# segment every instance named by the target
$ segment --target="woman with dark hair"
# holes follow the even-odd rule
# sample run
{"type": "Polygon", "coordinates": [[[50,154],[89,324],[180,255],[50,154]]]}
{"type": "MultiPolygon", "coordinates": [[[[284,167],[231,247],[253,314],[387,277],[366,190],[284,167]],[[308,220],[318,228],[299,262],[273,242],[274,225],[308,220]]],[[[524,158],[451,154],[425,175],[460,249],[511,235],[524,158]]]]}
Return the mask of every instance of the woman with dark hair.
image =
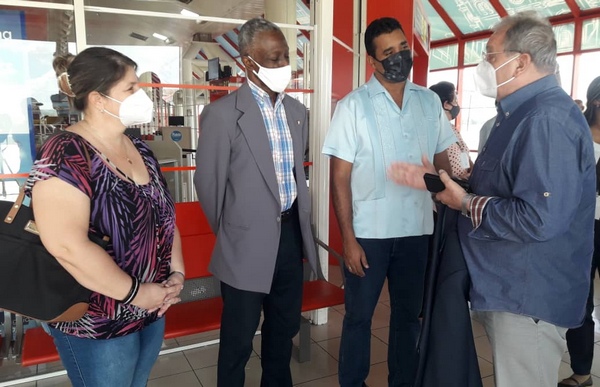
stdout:
{"type": "Polygon", "coordinates": [[[42,147],[27,182],[27,192],[31,197],[37,225],[43,244],[79,283],[92,291],[87,313],[78,321],[54,323],[47,325],[73,386],[144,386],[161,347],[164,331],[164,314],[171,305],[178,302],[185,276],[179,235],[175,225],[174,205],[156,159],[142,140],[124,135],[125,127],[151,122],[153,103],[139,86],[135,62],[111,48],[88,48],[76,56],[60,56],[54,60],[60,91],[69,96],[73,106],[84,113],[83,120],[49,139],[42,147]],[[88,231],[111,237],[105,250],[89,240],[88,231]]]}
{"type": "Polygon", "coordinates": [[[600,156],[600,77],[596,77],[590,84],[587,91],[587,105],[584,115],[590,127],[592,134],[595,158],[597,163],[596,167],[597,179],[597,190],[594,231],[594,252],[592,261],[590,290],[587,301],[585,317],[581,327],[568,330],[566,336],[573,374],[559,383],[557,387],[590,386],[594,383],[591,376],[592,359],[594,354],[595,330],[595,323],[592,315],[594,310],[594,282],[595,274],[600,266],[600,169],[598,163],[600,156]]]}
{"type": "MultiPolygon", "coordinates": [[[[451,124],[454,133],[458,141],[450,146],[447,150],[448,155],[451,165],[452,175],[461,179],[468,179],[473,163],[469,155],[469,149],[464,141],[455,125],[451,124]]],[[[446,115],[449,121],[454,121],[460,112],[460,107],[458,104],[455,86],[451,82],[442,81],[428,88],[435,92],[439,97],[446,115]]]]}

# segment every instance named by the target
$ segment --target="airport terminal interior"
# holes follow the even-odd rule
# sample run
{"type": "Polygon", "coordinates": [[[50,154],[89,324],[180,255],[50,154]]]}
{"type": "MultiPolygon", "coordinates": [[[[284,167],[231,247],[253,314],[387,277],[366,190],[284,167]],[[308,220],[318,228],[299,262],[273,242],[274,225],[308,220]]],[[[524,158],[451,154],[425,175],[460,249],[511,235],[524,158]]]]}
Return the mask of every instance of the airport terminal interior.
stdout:
{"type": "MultiPolygon", "coordinates": [[[[396,17],[403,26],[414,57],[412,82],[426,87],[445,80],[455,84],[461,112],[455,123],[476,160],[481,125],[496,115],[494,100],[480,95],[472,79],[494,25],[503,17],[525,10],[535,10],[552,22],[558,48],[558,75],[562,88],[574,99],[585,101],[587,87],[600,73],[600,0],[181,0],[0,0],[0,200],[15,200],[41,145],[50,136],[83,119],[58,89],[52,62],[54,54],[77,53],[90,46],[105,46],[120,51],[137,62],[141,86],[154,103],[154,119],[148,124],[127,128],[127,133],[145,140],[160,162],[170,191],[176,202],[193,202],[197,200],[192,181],[200,115],[204,107],[238,88],[246,79],[238,47],[239,26],[253,17],[263,17],[279,24],[288,41],[293,78],[286,92],[309,108],[310,126],[309,150],[306,155],[306,174],[312,196],[314,225],[317,238],[335,252],[342,252],[341,239],[329,197],[329,161],[320,151],[336,103],[372,76],[363,42],[365,27],[374,19],[386,16],[396,17]]],[[[213,331],[167,339],[148,386],[215,386],[219,331],[213,331]]],[[[303,313],[306,321],[311,321],[308,354],[296,354],[292,360],[292,373],[295,386],[336,386],[338,357],[344,304],[303,313]]],[[[0,313],[0,386],[70,386],[60,362],[41,361],[27,367],[21,364],[28,330],[39,328],[39,322],[0,313]]],[[[373,319],[369,387],[387,386],[387,343],[390,307],[385,286],[373,319]]],[[[490,346],[480,323],[472,321],[483,386],[494,386],[490,346]]],[[[341,288],[343,280],[334,253],[320,249],[320,261],[329,282],[341,288]]],[[[260,346],[255,338],[255,350],[247,366],[247,387],[260,385],[260,346]]],[[[570,375],[569,357],[566,353],[560,371],[560,379],[570,375]]],[[[594,381],[600,384],[600,360],[595,357],[592,372],[594,381]]],[[[600,331],[597,327],[595,348],[599,345],[600,331]]],[[[600,303],[600,294],[597,286],[595,304],[600,303]]]]}

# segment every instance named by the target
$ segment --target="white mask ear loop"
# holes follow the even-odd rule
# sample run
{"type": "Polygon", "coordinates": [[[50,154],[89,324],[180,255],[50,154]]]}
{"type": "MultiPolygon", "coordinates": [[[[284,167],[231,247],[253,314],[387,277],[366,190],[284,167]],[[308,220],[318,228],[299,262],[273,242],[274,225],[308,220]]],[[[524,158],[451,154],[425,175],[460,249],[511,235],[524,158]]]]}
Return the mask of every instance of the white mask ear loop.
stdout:
{"type": "MultiPolygon", "coordinates": [[[[504,63],[494,70],[496,72],[503,67],[517,58],[521,56],[521,53],[518,54],[504,63]]],[[[516,78],[515,75],[507,80],[497,85],[497,89],[498,88],[510,82],[516,78]]]]}
{"type": "MultiPolygon", "coordinates": [[[[262,70],[262,66],[249,55],[248,54],[248,58],[252,60],[253,63],[257,66],[258,66],[258,70],[259,72],[261,68],[262,70]]],[[[254,70],[252,70],[253,73],[257,75],[258,75],[258,72],[254,70]]]]}

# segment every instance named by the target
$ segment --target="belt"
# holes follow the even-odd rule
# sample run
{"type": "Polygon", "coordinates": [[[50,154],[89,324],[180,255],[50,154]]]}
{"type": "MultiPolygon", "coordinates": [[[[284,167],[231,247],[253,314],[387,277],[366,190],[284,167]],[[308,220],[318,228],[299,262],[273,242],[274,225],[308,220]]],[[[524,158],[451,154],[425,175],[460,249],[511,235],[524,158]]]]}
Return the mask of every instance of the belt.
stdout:
{"type": "Polygon", "coordinates": [[[297,210],[295,203],[290,208],[282,212],[281,213],[280,217],[282,222],[283,221],[290,219],[292,216],[297,210]]]}

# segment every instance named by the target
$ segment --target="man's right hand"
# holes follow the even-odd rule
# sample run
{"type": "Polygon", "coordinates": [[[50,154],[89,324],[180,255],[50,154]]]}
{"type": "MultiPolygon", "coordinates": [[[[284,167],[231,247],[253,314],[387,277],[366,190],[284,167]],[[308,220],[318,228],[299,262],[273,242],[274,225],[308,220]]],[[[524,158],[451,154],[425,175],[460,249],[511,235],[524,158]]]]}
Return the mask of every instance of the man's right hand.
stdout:
{"type": "Polygon", "coordinates": [[[364,250],[362,248],[355,238],[347,243],[344,243],[344,262],[349,272],[360,277],[364,277],[365,273],[364,269],[368,269],[369,267],[364,250]]]}

